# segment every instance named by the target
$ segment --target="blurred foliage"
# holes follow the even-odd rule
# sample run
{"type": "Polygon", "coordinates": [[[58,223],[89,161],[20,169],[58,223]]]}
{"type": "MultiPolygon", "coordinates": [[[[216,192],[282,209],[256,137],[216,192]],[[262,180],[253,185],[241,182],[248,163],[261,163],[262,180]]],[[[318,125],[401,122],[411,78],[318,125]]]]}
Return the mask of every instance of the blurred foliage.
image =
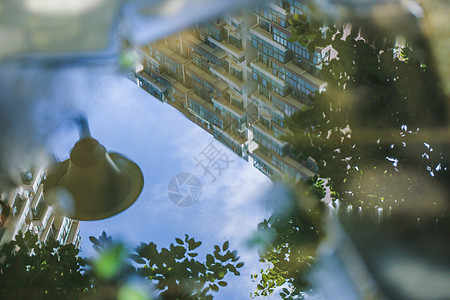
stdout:
{"type": "Polygon", "coordinates": [[[318,200],[324,198],[326,188],[333,200],[339,200],[342,208],[361,207],[375,217],[376,208],[383,208],[404,220],[415,221],[419,217],[434,222],[436,218],[445,218],[448,210],[449,179],[448,168],[448,111],[428,42],[419,32],[419,28],[411,29],[415,34],[403,44],[397,44],[396,33],[383,31],[374,26],[374,22],[358,23],[352,26],[332,25],[322,11],[314,17],[294,16],[290,21],[292,36],[291,41],[297,41],[311,52],[331,44],[337,52],[337,58],[323,64],[321,76],[327,83],[326,91],[309,95],[310,105],[295,113],[288,121],[289,133],[283,138],[292,145],[293,153],[299,161],[305,161],[309,157],[314,157],[319,167],[319,176],[297,186],[291,200],[297,203],[289,208],[283,207],[258,225],[258,235],[272,237],[261,239],[267,244],[259,260],[267,264],[267,268],[251,276],[257,283],[257,290],[252,297],[269,295],[277,290],[283,299],[300,298],[310,287],[306,275],[314,260],[316,248],[323,237],[322,220],[324,207],[318,200]]]}
{"type": "Polygon", "coordinates": [[[162,248],[159,252],[156,244],[152,242],[148,244],[142,243],[132,255],[123,244],[114,241],[104,232],[98,237],[88,237],[99,255],[89,259],[78,257],[79,250],[72,245],[62,245],[54,240],[39,244],[37,237],[28,231],[23,235],[20,231],[15,240],[3,245],[0,250],[0,295],[2,299],[152,299],[152,293],[157,295],[158,299],[213,299],[211,292],[218,292],[220,287],[226,286],[225,275],[230,272],[237,276],[241,274],[237,270],[245,264],[239,261],[236,250],[230,250],[228,240],[220,247],[216,245],[212,254],[207,254],[204,263],[194,258],[199,255],[195,251],[202,243],[186,235],[184,240],[177,238],[176,245],[171,244],[169,248],[162,248]],[[136,278],[147,282],[147,290],[135,285],[136,278]],[[157,290],[154,293],[150,287],[157,290]]]}
{"type": "Polygon", "coordinates": [[[169,248],[163,248],[158,251],[156,244],[152,243],[147,244],[143,243],[136,249],[137,254],[132,256],[135,262],[144,266],[137,269],[138,273],[156,284],[157,289],[161,291],[160,297],[163,299],[213,299],[212,295],[207,293],[211,291],[218,292],[220,287],[226,286],[227,282],[223,280],[227,273],[230,272],[237,276],[240,275],[238,268],[242,267],[244,263],[240,262],[236,250],[232,251],[229,247],[229,241],[224,242],[222,246],[216,245],[215,244],[213,254],[207,254],[204,262],[197,260],[198,253],[195,250],[203,243],[185,235],[185,239],[176,238],[176,244],[170,244],[169,248]]]}
{"type": "Polygon", "coordinates": [[[313,264],[316,250],[324,235],[324,231],[322,222],[325,210],[323,202],[317,201],[325,196],[322,180],[316,176],[305,182],[300,182],[290,189],[290,194],[283,205],[279,205],[268,219],[258,224],[258,234],[264,233],[273,236],[260,252],[260,262],[265,263],[268,267],[261,270],[259,274],[252,275],[253,281],[257,282],[257,290],[253,293],[253,297],[271,295],[277,288],[281,288],[279,295],[284,299],[289,299],[295,296],[300,297],[311,287],[307,277],[308,272],[313,264]]]}
{"type": "Polygon", "coordinates": [[[315,42],[319,39],[329,42],[332,35],[331,44],[338,53],[337,58],[322,66],[321,76],[328,83],[326,91],[309,96],[312,104],[294,114],[288,122],[289,133],[286,138],[301,162],[309,156],[314,157],[318,164],[320,176],[327,179],[334,198],[356,207],[370,208],[379,207],[388,208],[397,213],[411,216],[414,221],[417,217],[435,219],[448,211],[448,152],[449,141],[447,136],[448,114],[445,100],[426,39],[418,37],[407,41],[403,48],[395,40],[373,27],[353,26],[346,37],[337,26],[328,26],[329,34],[323,36],[319,24],[315,24],[315,31],[307,23],[293,20],[294,35],[301,43],[306,44],[300,34],[305,31],[311,33],[306,40],[315,42]]]}
{"type": "Polygon", "coordinates": [[[15,240],[2,245],[0,253],[0,298],[5,299],[81,299],[83,294],[88,293],[92,288],[90,276],[84,273],[86,269],[86,260],[77,256],[79,252],[73,244],[65,245],[61,245],[52,238],[46,243],[38,243],[37,236],[33,235],[28,231],[23,235],[20,231],[15,240]]]}
{"type": "Polygon", "coordinates": [[[309,50],[311,53],[315,51],[316,47],[325,47],[331,44],[333,35],[336,31],[337,26],[329,27],[325,27],[322,19],[313,18],[309,18],[305,15],[293,15],[291,19],[289,19],[289,24],[292,25],[292,36],[289,40],[294,42],[297,41],[309,50]]]}

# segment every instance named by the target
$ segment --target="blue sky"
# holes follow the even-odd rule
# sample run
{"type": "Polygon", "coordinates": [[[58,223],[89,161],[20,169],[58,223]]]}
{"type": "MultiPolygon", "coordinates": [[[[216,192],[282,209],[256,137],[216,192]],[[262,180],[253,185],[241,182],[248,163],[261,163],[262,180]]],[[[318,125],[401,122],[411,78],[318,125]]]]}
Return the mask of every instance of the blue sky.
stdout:
{"type": "MultiPolygon", "coordinates": [[[[245,245],[259,222],[270,215],[260,201],[272,186],[271,181],[250,164],[220,143],[205,131],[190,121],[169,105],[161,103],[120,74],[112,72],[97,74],[94,80],[81,72],[79,85],[83,97],[78,107],[87,112],[92,136],[97,139],[110,151],[122,153],[140,166],[144,175],[144,188],[137,202],[124,212],[107,220],[81,223],[82,247],[82,255],[90,256],[94,254],[88,236],[99,236],[104,230],[115,239],[123,241],[132,248],[142,242],[154,242],[161,247],[166,247],[177,237],[183,237],[188,234],[203,242],[201,249],[206,252],[212,252],[213,246],[229,240],[232,248],[237,249],[246,265],[242,270],[241,276],[234,279],[228,278],[230,284],[217,295],[216,299],[246,299],[254,288],[249,275],[261,269],[255,249],[250,249],[245,245]],[[166,187],[174,175],[182,172],[189,172],[198,177],[202,184],[203,189],[200,201],[190,207],[178,207],[169,200],[166,187]],[[226,155],[231,162],[228,169],[222,171],[215,181],[196,164],[195,157],[199,158],[202,150],[211,142],[226,155]]],[[[78,138],[76,127],[66,126],[53,137],[51,145],[59,160],[67,159],[71,148],[78,138]]]]}

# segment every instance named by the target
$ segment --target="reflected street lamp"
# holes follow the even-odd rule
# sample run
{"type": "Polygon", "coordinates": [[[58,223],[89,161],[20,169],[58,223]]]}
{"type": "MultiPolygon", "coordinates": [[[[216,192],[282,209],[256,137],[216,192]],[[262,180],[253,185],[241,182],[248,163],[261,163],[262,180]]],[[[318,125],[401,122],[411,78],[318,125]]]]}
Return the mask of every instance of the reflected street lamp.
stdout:
{"type": "Polygon", "coordinates": [[[142,172],[137,164],[120,154],[106,151],[105,147],[90,136],[88,125],[86,119],[80,119],[80,138],[71,151],[69,159],[52,167],[44,183],[44,193],[51,203],[54,202],[64,215],[73,219],[86,221],[91,220],[101,220],[116,215],[129,207],[136,201],[142,190],[144,181],[142,172]]]}

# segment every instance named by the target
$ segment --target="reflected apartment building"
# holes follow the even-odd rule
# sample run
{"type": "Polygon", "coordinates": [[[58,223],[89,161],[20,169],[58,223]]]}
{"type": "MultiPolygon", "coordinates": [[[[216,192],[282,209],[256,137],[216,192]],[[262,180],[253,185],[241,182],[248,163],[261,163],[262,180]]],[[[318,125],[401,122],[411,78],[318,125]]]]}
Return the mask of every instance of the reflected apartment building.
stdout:
{"type": "Polygon", "coordinates": [[[1,212],[0,217],[0,245],[13,240],[20,230],[23,233],[30,231],[38,236],[38,242],[45,242],[51,238],[53,238],[62,244],[73,244],[79,249],[81,245],[81,237],[79,234],[80,222],[55,213],[54,209],[46,201],[43,193],[46,168],[45,166],[39,166],[30,169],[22,173],[22,184],[8,192],[0,192],[0,196],[1,204],[0,208],[1,212]]]}
{"type": "Polygon", "coordinates": [[[319,76],[321,65],[335,55],[331,46],[318,48],[312,54],[299,43],[289,41],[291,34],[289,19],[295,14],[309,14],[308,9],[303,1],[288,0],[284,1],[278,0],[253,9],[217,18],[186,31],[151,44],[139,49],[142,62],[138,67],[135,74],[138,85],[160,100],[172,106],[212,135],[219,141],[250,162],[261,171],[274,180],[286,176],[295,180],[309,178],[317,172],[317,163],[311,158],[301,163],[297,161],[288,144],[280,138],[287,132],[286,119],[296,111],[308,104],[308,94],[325,89],[326,83],[319,76]]]}

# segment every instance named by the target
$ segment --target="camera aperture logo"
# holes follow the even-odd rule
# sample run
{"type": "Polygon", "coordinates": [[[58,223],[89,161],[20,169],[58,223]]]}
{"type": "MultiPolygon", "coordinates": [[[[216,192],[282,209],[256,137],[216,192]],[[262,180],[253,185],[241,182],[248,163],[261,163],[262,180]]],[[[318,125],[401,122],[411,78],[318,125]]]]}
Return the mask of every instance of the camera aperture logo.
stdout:
{"type": "MultiPolygon", "coordinates": [[[[182,207],[188,207],[193,205],[199,201],[202,193],[202,185],[199,179],[191,173],[183,172],[185,173],[180,173],[172,178],[168,185],[168,198],[176,205],[182,207]]],[[[213,184],[222,174],[222,172],[228,169],[230,165],[235,160],[230,160],[224,150],[214,145],[214,141],[211,141],[194,159],[196,163],[195,168],[200,167],[203,169],[203,177],[208,174],[211,178],[213,184]]]]}
{"type": "Polygon", "coordinates": [[[202,191],[202,187],[201,183],[197,177],[190,173],[180,173],[172,178],[168,185],[168,196],[171,201],[176,205],[182,207],[188,207],[193,205],[200,199],[202,191]]]}

